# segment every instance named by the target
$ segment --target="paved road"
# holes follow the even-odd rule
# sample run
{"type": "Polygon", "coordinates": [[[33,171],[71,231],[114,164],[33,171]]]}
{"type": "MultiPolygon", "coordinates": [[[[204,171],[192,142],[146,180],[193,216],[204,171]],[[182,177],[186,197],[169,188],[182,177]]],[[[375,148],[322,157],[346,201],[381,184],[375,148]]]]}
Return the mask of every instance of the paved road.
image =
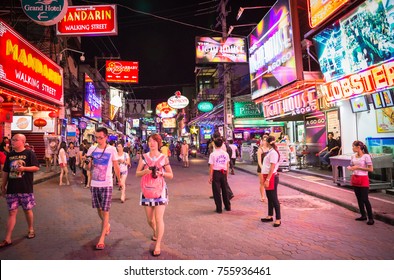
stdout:
{"type": "MultiPolygon", "coordinates": [[[[208,183],[206,159],[192,159],[192,166],[186,170],[177,162],[172,162],[175,178],[169,182],[170,202],[165,214],[166,230],[160,259],[192,260],[255,259],[280,260],[381,259],[394,260],[394,227],[379,221],[373,226],[368,226],[364,223],[353,221],[357,214],[340,206],[305,194],[280,184],[279,193],[282,210],[282,226],[278,228],[260,222],[260,218],[267,214],[267,204],[259,201],[257,176],[238,171],[236,175],[230,177],[230,184],[235,194],[231,212],[215,213],[214,200],[207,198],[212,194],[208,183]]],[[[0,259],[30,260],[34,259],[41,260],[51,259],[56,260],[90,259],[117,260],[133,259],[137,260],[152,259],[148,251],[154,247],[150,239],[152,233],[146,222],[143,208],[138,205],[139,193],[139,180],[134,176],[135,168],[132,168],[128,180],[127,199],[124,204],[120,204],[120,192],[115,189],[110,220],[112,232],[106,240],[106,250],[95,252],[94,247],[98,239],[100,224],[96,212],[91,208],[90,191],[82,188],[78,174],[73,179],[74,185],[59,187],[54,179],[35,185],[35,193],[38,204],[35,210],[37,238],[30,240],[25,239],[26,229],[23,212],[19,210],[17,224],[13,237],[13,245],[0,251],[0,259]]],[[[0,230],[4,234],[7,212],[5,201],[0,202],[0,230]]]]}

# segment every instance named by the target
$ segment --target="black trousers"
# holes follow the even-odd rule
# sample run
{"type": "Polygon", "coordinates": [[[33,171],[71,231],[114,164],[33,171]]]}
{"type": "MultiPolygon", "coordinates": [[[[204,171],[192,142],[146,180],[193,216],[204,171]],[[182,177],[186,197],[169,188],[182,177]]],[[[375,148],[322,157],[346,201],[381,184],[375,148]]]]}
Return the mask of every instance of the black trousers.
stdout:
{"type": "Polygon", "coordinates": [[[69,157],[69,162],[68,160],[70,168],[74,174],[75,172],[76,174],[76,157],[69,157]]]}
{"type": "Polygon", "coordinates": [[[369,188],[367,187],[354,187],[354,191],[356,196],[359,207],[360,213],[362,217],[367,217],[366,214],[367,211],[368,218],[369,220],[373,220],[373,217],[372,208],[368,198],[369,188]],[[366,207],[366,212],[365,210],[366,207]]]}
{"type": "Polygon", "coordinates": [[[274,190],[266,190],[266,194],[268,201],[268,216],[273,216],[274,208],[276,217],[277,220],[281,219],[280,204],[278,199],[277,192],[279,181],[279,177],[277,174],[274,179],[274,190]]]}
{"type": "Polygon", "coordinates": [[[217,211],[220,212],[222,211],[222,199],[224,205],[227,210],[231,210],[231,206],[229,198],[230,196],[227,189],[229,188],[227,180],[227,175],[221,172],[221,171],[213,170],[212,190],[217,211]]]}

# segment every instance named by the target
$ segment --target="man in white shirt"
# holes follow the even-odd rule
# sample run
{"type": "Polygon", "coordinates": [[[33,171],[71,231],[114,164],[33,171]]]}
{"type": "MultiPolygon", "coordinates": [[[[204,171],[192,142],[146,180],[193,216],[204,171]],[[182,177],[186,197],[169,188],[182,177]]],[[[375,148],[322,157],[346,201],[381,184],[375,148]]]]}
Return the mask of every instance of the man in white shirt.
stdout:
{"type": "Polygon", "coordinates": [[[232,139],[230,139],[229,142],[229,146],[232,152],[231,154],[230,163],[231,174],[234,175],[234,168],[236,161],[237,156],[238,158],[238,149],[236,145],[234,143],[232,139]]]}

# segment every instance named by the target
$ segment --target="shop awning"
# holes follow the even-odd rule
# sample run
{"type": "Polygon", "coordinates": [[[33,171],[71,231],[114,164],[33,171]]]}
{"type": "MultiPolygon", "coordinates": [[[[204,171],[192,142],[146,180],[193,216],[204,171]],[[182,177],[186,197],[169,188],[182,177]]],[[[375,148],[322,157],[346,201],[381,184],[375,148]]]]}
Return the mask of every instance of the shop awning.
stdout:
{"type": "Polygon", "coordinates": [[[219,126],[224,124],[223,117],[223,102],[214,107],[212,111],[200,115],[188,122],[188,126],[200,126],[209,124],[218,125],[220,125],[219,126]]]}

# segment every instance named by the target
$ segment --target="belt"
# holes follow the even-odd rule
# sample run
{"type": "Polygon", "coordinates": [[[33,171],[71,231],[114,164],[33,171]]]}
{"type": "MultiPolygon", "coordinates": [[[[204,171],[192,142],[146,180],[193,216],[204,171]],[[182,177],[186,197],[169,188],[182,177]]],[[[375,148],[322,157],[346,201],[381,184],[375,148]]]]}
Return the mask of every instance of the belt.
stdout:
{"type": "Polygon", "coordinates": [[[226,174],[227,172],[227,170],[222,169],[220,170],[215,170],[213,171],[219,172],[223,174],[226,174]]]}

